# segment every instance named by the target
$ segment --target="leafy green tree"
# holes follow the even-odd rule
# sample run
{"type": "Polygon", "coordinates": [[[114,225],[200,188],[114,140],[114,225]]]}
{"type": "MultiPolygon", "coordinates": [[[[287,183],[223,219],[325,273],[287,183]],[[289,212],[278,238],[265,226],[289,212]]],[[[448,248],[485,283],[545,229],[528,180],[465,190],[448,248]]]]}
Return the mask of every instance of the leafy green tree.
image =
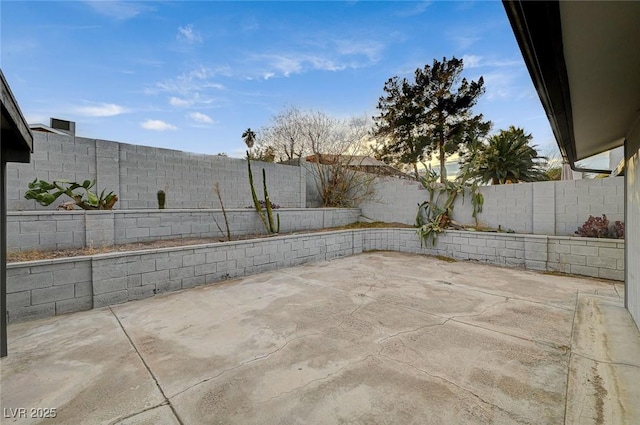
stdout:
{"type": "Polygon", "coordinates": [[[383,89],[385,93],[379,100],[377,108],[381,114],[374,118],[376,124],[375,135],[381,138],[381,145],[377,147],[378,157],[387,162],[398,162],[412,165],[417,178],[418,176],[417,164],[437,153],[440,164],[440,183],[446,182],[446,158],[460,151],[461,148],[486,135],[490,129],[492,123],[483,120],[482,114],[474,115],[471,110],[485,90],[482,76],[476,83],[460,77],[463,67],[463,60],[455,58],[448,60],[444,57],[442,61],[434,60],[432,65],[416,69],[413,82],[395,77],[388,80],[383,89]]]}
{"type": "Polygon", "coordinates": [[[526,134],[523,129],[510,126],[508,130],[502,130],[497,134],[492,136],[485,142],[479,142],[472,144],[469,150],[463,157],[462,175],[466,178],[480,181],[484,183],[503,184],[549,180],[549,178],[545,171],[546,158],[539,155],[536,147],[529,144],[532,138],[531,134],[526,134]]]}

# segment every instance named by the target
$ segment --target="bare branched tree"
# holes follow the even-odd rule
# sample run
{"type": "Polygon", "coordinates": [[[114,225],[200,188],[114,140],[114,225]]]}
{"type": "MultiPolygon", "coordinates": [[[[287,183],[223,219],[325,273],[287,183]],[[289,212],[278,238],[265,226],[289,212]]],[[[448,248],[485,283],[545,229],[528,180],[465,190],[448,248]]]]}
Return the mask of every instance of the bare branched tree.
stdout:
{"type": "Polygon", "coordinates": [[[260,130],[257,139],[257,150],[264,151],[268,150],[274,152],[276,159],[280,161],[286,161],[299,160],[306,151],[301,131],[301,122],[303,114],[298,108],[290,107],[272,117],[270,125],[260,130]]]}
{"type": "Polygon", "coordinates": [[[346,119],[335,118],[320,111],[305,111],[295,108],[289,108],[274,117],[270,125],[259,131],[257,146],[260,149],[273,148],[276,157],[285,162],[296,162],[306,167],[313,176],[316,188],[322,200],[322,205],[326,207],[341,207],[354,206],[362,200],[373,196],[373,180],[376,175],[362,172],[362,163],[370,159],[369,136],[372,124],[366,117],[346,119]]]}

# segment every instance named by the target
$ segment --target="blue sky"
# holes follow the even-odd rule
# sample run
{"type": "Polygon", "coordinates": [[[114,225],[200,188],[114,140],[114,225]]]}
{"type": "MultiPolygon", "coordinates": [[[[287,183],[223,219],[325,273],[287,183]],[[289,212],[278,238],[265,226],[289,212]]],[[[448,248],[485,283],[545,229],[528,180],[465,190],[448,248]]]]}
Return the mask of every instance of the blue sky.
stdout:
{"type": "Polygon", "coordinates": [[[320,110],[339,117],[373,115],[385,81],[394,75],[410,77],[415,69],[445,56],[464,58],[466,78],[485,77],[486,93],[475,109],[494,122],[494,131],[514,124],[530,132],[544,153],[556,144],[500,1],[482,2],[235,2],[3,1],[1,7],[1,66],[28,121],[48,124],[50,116],[76,121],[77,135],[203,153],[225,152],[232,156],[242,156],[245,148],[240,136],[247,127],[257,130],[268,123],[271,116],[288,106],[320,110]]]}

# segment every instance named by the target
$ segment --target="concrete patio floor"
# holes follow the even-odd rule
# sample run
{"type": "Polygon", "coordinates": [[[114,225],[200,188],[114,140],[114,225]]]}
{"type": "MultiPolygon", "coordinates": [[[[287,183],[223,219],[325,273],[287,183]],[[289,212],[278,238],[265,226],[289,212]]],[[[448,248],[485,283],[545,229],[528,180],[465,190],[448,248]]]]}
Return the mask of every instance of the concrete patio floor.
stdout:
{"type": "Polygon", "coordinates": [[[9,357],[0,360],[2,423],[101,424],[617,424],[640,424],[640,334],[623,305],[623,285],[619,283],[537,273],[467,262],[448,262],[429,257],[389,252],[371,252],[328,262],[305,265],[91,311],[9,326],[9,357]],[[56,408],[55,419],[30,418],[33,408],[56,408]],[[25,408],[27,418],[15,418],[18,408],[25,408]]]}

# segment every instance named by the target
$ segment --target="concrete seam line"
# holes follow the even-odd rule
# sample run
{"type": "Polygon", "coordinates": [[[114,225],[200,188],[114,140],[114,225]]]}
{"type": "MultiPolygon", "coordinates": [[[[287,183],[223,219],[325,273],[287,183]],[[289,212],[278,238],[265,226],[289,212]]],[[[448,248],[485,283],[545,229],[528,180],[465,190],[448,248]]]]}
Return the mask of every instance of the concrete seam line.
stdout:
{"type": "Polygon", "coordinates": [[[594,362],[594,363],[611,365],[616,366],[623,366],[635,368],[640,369],[640,366],[638,365],[622,362],[614,362],[603,360],[599,360],[585,355],[577,352],[572,352],[572,355],[573,354],[584,359],[594,362]]]}
{"type": "Polygon", "coordinates": [[[574,333],[577,314],[579,303],[579,289],[576,289],[576,300],[574,310],[574,316],[572,321],[572,325],[569,342],[569,357],[567,367],[567,378],[565,390],[565,395],[564,418],[565,425],[567,421],[568,396],[569,390],[569,383],[570,377],[571,365],[573,354],[573,337],[574,333]]]}
{"type": "Polygon", "coordinates": [[[143,357],[134,343],[130,336],[125,329],[122,323],[111,307],[112,306],[108,306],[109,310],[115,318],[130,344],[138,356],[148,372],[154,381],[164,400],[161,404],[167,403],[179,424],[184,425],[184,423],[181,419],[177,412],[162,388],[159,383],[157,378],[143,357]]]}

